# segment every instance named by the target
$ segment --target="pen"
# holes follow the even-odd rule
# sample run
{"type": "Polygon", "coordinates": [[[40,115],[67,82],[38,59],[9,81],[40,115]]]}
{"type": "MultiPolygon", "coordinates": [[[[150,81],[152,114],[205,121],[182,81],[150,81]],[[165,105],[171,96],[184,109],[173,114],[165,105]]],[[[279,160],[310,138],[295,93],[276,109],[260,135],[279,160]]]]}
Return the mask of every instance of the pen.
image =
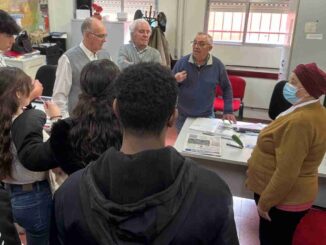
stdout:
{"type": "Polygon", "coordinates": [[[222,138],[223,139],[232,140],[231,136],[227,136],[221,135],[216,133],[216,134],[209,132],[202,132],[202,134],[210,136],[218,136],[222,138]]]}
{"type": "Polygon", "coordinates": [[[214,133],[208,132],[202,132],[202,134],[212,136],[214,136],[214,133]]]}
{"type": "Polygon", "coordinates": [[[235,147],[236,148],[243,149],[243,147],[236,145],[228,143],[225,144],[228,146],[235,147]]]}

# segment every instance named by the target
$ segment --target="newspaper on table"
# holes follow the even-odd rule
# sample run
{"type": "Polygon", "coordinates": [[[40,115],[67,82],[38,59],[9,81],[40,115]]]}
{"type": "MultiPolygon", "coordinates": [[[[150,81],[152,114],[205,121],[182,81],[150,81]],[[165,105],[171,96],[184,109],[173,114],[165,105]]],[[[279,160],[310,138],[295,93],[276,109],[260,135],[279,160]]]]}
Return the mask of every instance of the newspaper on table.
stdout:
{"type": "Polygon", "coordinates": [[[200,131],[209,132],[214,133],[216,130],[219,124],[219,122],[217,119],[213,118],[196,118],[190,126],[189,129],[200,131]]]}
{"type": "Polygon", "coordinates": [[[196,154],[203,155],[217,156],[221,156],[221,137],[219,136],[213,135],[215,136],[199,134],[192,133],[188,133],[186,139],[184,149],[184,151],[189,152],[196,154]]]}

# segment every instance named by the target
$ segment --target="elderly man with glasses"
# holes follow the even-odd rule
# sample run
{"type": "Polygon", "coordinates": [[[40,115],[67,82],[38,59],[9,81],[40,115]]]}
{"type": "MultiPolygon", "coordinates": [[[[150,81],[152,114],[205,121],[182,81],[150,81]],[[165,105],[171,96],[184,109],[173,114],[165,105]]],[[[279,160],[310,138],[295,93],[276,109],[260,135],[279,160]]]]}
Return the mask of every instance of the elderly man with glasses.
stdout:
{"type": "Polygon", "coordinates": [[[129,26],[131,39],[130,44],[126,44],[121,47],[119,51],[118,58],[117,62],[120,69],[124,69],[130,65],[135,64],[142,62],[148,62],[161,63],[161,57],[159,51],[152,47],[148,46],[150,35],[151,37],[151,28],[148,22],[144,19],[137,19],[129,26]]]}
{"type": "Polygon", "coordinates": [[[205,33],[199,32],[192,43],[193,52],[192,53],[181,58],[175,65],[173,69],[179,86],[178,105],[179,116],[176,125],[177,130],[180,131],[187,117],[215,117],[213,107],[213,103],[215,96],[215,90],[217,85],[221,86],[223,93],[223,98],[225,102],[223,118],[232,122],[236,122],[235,116],[233,115],[232,102],[233,97],[232,88],[223,63],[217,58],[210,54],[213,44],[211,36],[205,33]],[[183,80],[178,77],[178,74],[182,74],[182,72],[187,74],[183,80]]]}
{"type": "Polygon", "coordinates": [[[53,100],[59,107],[63,117],[68,117],[71,113],[76,105],[78,100],[78,97],[81,92],[79,81],[82,68],[91,61],[101,59],[107,59],[111,60],[109,53],[102,48],[107,36],[107,32],[103,22],[95,18],[86,18],[82,24],[81,28],[83,39],[81,43],[65,52],[59,60],[56,74],[56,78],[53,90],[53,100]]]}

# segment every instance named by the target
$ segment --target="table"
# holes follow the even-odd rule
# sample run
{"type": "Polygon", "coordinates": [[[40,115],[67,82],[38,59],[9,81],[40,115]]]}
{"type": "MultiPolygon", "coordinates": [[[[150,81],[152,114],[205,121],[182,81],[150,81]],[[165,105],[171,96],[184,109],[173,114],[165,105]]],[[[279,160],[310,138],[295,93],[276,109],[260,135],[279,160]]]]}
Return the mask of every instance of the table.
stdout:
{"type": "Polygon", "coordinates": [[[28,75],[34,79],[38,69],[42,66],[46,64],[46,56],[44,55],[35,55],[27,58],[25,57],[13,58],[5,57],[5,59],[6,65],[20,68],[21,69],[28,75]]]}
{"type": "MultiPolygon", "coordinates": [[[[195,119],[188,117],[177,138],[174,147],[183,155],[191,158],[201,165],[215,172],[224,179],[229,186],[233,195],[246,198],[253,198],[253,193],[246,188],[244,184],[246,177],[247,161],[251,155],[252,149],[247,147],[240,149],[227,146],[226,144],[229,140],[222,138],[221,141],[221,150],[222,154],[221,157],[203,155],[199,155],[189,152],[185,152],[183,151],[186,139],[188,133],[197,133],[200,131],[195,131],[189,128],[195,119]]],[[[326,153],[323,160],[319,168],[319,190],[317,198],[314,205],[326,207],[326,153]]],[[[240,138],[245,144],[251,143],[257,139],[257,136],[241,134],[240,138]]],[[[211,119],[215,121],[220,119],[211,119]]]]}

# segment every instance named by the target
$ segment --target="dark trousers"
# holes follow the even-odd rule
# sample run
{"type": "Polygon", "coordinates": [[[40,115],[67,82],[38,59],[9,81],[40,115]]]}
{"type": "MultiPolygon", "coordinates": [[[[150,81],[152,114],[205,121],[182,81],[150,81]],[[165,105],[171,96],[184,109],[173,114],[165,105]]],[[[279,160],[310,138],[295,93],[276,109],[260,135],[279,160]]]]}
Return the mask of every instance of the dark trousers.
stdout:
{"type": "MultiPolygon", "coordinates": [[[[308,211],[308,210],[297,212],[290,212],[281,210],[274,207],[269,210],[269,215],[272,221],[271,222],[267,220],[260,217],[259,228],[259,237],[261,245],[291,245],[294,232],[301,219],[308,211]]],[[[257,205],[260,197],[260,196],[255,193],[254,198],[257,205]]]]}
{"type": "Polygon", "coordinates": [[[13,223],[13,219],[11,205],[9,195],[6,190],[3,189],[1,182],[0,183],[0,244],[11,245],[20,245],[21,243],[17,232],[15,227],[13,223]]]}

